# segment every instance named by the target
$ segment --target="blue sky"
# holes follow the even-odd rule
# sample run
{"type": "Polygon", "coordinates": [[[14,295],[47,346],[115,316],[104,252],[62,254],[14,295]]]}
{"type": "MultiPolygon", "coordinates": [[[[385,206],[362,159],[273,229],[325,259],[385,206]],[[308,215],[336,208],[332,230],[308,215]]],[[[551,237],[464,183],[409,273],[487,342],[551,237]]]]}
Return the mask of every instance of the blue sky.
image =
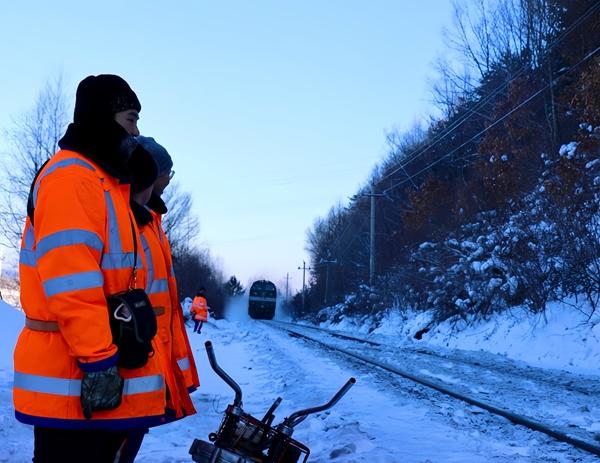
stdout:
{"type": "MultiPolygon", "coordinates": [[[[444,51],[442,28],[451,22],[450,0],[330,1],[107,1],[24,1],[3,3],[0,7],[0,56],[2,60],[0,129],[9,128],[11,119],[30,108],[44,83],[63,73],[68,94],[73,96],[78,82],[89,74],[114,73],[126,78],[143,103],[139,126],[142,134],[154,137],[172,153],[177,182],[194,197],[194,212],[200,219],[199,246],[210,248],[227,275],[236,274],[242,282],[264,276],[279,284],[289,271],[291,287],[300,288],[303,274],[297,268],[307,256],[304,250],[305,231],[334,204],[346,201],[367,179],[372,167],[386,155],[385,130],[408,127],[431,110],[429,102],[433,60],[444,51]]],[[[6,148],[5,140],[0,140],[0,151],[6,148]]]]}

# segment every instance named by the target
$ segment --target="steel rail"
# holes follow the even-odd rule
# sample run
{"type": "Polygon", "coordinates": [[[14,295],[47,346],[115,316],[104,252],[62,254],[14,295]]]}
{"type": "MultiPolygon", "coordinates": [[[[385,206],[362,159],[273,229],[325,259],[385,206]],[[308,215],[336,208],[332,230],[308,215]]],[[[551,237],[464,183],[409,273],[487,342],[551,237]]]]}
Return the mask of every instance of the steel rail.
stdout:
{"type": "MultiPolygon", "coordinates": [[[[293,327],[300,327],[321,332],[333,337],[369,344],[373,346],[385,348],[399,348],[396,346],[391,346],[378,342],[366,339],[361,337],[353,336],[334,331],[328,329],[310,325],[295,324],[295,323],[270,320],[269,323],[276,324],[287,325],[293,327]]],[[[451,359],[433,351],[420,348],[409,348],[408,352],[413,355],[425,355],[437,358],[441,360],[450,360],[459,363],[472,365],[477,367],[481,367],[481,364],[462,359],[451,359]]],[[[594,392],[577,387],[569,386],[571,390],[587,395],[594,394],[594,392]]],[[[487,366],[487,368],[503,370],[500,368],[487,366]]],[[[541,381],[548,382],[542,379],[541,381]]]]}
{"type": "MultiPolygon", "coordinates": [[[[422,385],[428,387],[444,394],[478,407],[492,413],[503,417],[516,424],[522,425],[535,431],[541,432],[558,440],[569,444],[575,447],[600,456],[600,446],[571,436],[533,419],[513,413],[509,411],[481,401],[463,394],[443,385],[418,376],[389,364],[367,356],[352,352],[343,348],[331,345],[327,343],[298,332],[292,329],[280,326],[280,322],[275,322],[263,321],[263,323],[287,332],[295,336],[306,339],[330,349],[383,369],[422,385]]],[[[340,337],[345,337],[351,339],[358,339],[348,336],[340,335],[340,337]]]]}
{"type": "Polygon", "coordinates": [[[295,326],[301,326],[302,328],[306,328],[323,332],[332,336],[337,337],[344,339],[356,341],[369,344],[375,346],[383,347],[384,345],[380,343],[362,338],[352,336],[328,330],[323,328],[307,325],[300,325],[288,322],[284,322],[271,320],[267,322],[270,324],[277,324],[295,326]]]}

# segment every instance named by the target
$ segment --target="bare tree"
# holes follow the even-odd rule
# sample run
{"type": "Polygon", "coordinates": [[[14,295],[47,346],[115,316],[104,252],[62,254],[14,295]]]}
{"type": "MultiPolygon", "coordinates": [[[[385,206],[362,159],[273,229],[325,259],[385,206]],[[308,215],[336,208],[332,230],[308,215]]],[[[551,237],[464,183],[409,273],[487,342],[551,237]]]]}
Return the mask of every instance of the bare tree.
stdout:
{"type": "Polygon", "coordinates": [[[475,90],[478,83],[489,70],[496,58],[495,53],[496,45],[493,30],[498,27],[498,18],[490,3],[499,3],[493,0],[472,0],[468,2],[453,0],[453,27],[444,29],[444,34],[448,49],[435,63],[435,68],[439,77],[432,87],[433,98],[435,103],[444,111],[446,116],[450,116],[463,99],[475,90]]]}
{"type": "Polygon", "coordinates": [[[178,254],[181,249],[193,247],[190,244],[198,235],[200,227],[198,218],[192,215],[191,211],[193,201],[190,193],[179,189],[179,184],[173,184],[166,189],[163,198],[169,211],[164,217],[163,222],[163,226],[169,240],[174,255],[178,254]]]}
{"type": "Polygon", "coordinates": [[[48,81],[40,92],[32,108],[12,121],[12,126],[4,134],[9,143],[9,148],[0,161],[0,236],[3,245],[13,249],[18,249],[26,211],[26,203],[32,181],[39,168],[58,150],[58,142],[68,124],[70,101],[65,94],[63,77],[59,76],[52,81],[48,81]]]}
{"type": "Polygon", "coordinates": [[[466,97],[471,94],[496,65],[509,56],[521,56],[531,68],[538,68],[545,65],[549,42],[558,34],[560,28],[556,3],[548,0],[453,0],[453,27],[445,30],[445,39],[448,49],[435,65],[439,77],[433,86],[433,99],[450,116],[454,108],[466,97]]]}

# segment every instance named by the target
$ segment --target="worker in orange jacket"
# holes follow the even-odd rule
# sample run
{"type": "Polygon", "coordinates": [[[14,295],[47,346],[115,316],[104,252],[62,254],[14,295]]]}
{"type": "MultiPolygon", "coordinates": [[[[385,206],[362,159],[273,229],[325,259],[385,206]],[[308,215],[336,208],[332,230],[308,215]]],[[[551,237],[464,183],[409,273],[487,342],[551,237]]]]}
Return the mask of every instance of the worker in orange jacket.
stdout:
{"type": "Polygon", "coordinates": [[[147,263],[139,245],[140,237],[129,207],[130,175],[136,164],[148,162],[148,153],[136,145],[137,123],[141,106],[135,93],[122,78],[112,75],[87,76],[78,86],[73,120],[59,144],[60,149],[39,172],[32,186],[20,255],[21,304],[26,315],[26,324],[15,346],[13,396],[16,418],[20,421],[34,426],[34,461],[38,463],[57,462],[112,462],[123,442],[127,430],[154,426],[165,422],[166,392],[160,346],[152,340],[154,353],[141,368],[118,368],[119,353],[111,334],[107,297],[130,289],[145,288],[147,263]]]}
{"type": "Polygon", "coordinates": [[[205,294],[205,288],[200,288],[197,293],[193,300],[192,305],[190,309],[190,313],[195,323],[194,331],[200,334],[203,323],[208,321],[208,307],[207,300],[205,294]]]}
{"type": "MultiPolygon", "coordinates": [[[[182,311],[177,298],[171,293],[172,260],[164,245],[169,243],[162,228],[159,215],[147,206],[157,182],[151,181],[141,168],[137,173],[133,172],[131,207],[141,234],[142,247],[146,258],[148,273],[146,290],[156,314],[158,325],[158,342],[160,346],[168,392],[167,405],[169,422],[196,413],[189,395],[190,391],[200,386],[194,361],[184,328],[182,311]],[[187,381],[184,371],[190,372],[194,379],[187,381]]],[[[139,136],[137,140],[141,147],[152,156],[151,161],[157,165],[159,178],[170,173],[173,163],[166,150],[152,138],[139,136]]],[[[129,433],[125,444],[121,450],[118,463],[133,463],[147,430],[143,428],[129,433]]]]}

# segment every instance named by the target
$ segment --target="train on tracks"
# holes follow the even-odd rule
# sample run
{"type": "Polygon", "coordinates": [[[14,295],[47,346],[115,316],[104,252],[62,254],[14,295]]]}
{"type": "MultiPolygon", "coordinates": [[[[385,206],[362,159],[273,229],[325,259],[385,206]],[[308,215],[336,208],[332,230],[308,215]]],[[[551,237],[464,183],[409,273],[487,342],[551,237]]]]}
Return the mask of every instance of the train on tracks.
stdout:
{"type": "Polygon", "coordinates": [[[275,314],[277,293],[276,286],[271,282],[267,280],[258,280],[253,283],[250,288],[249,293],[248,312],[250,317],[254,319],[261,319],[272,320],[275,314]]]}

